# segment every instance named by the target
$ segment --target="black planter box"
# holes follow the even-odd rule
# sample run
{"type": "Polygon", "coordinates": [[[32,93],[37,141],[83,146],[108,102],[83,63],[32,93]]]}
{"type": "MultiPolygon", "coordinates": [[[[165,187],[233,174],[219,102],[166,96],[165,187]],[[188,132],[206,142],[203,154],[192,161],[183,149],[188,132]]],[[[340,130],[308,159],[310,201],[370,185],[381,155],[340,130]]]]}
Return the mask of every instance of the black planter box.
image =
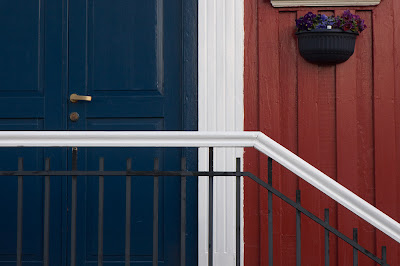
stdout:
{"type": "Polygon", "coordinates": [[[344,62],[348,60],[354,52],[355,43],[358,34],[350,31],[344,31],[340,29],[314,29],[316,30],[297,32],[296,34],[298,38],[298,45],[301,56],[309,62],[321,64],[336,64],[344,62]]]}

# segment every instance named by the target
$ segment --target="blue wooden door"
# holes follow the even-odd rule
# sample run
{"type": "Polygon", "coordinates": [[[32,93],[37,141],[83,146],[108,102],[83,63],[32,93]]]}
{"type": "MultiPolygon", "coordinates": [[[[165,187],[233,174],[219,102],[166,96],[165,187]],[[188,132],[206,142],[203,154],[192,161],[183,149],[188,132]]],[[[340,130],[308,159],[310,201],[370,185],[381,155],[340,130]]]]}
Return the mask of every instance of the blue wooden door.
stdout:
{"type": "MultiPolygon", "coordinates": [[[[74,93],[92,96],[92,102],[68,103],[68,113],[77,112],[80,116],[78,121],[68,121],[68,129],[75,130],[182,130],[181,77],[181,5],[180,0],[169,1],[163,6],[163,0],[141,1],[109,1],[101,0],[91,1],[71,0],[69,7],[69,94],[74,93]]],[[[105,169],[114,170],[126,168],[126,158],[132,157],[133,169],[153,170],[153,157],[159,157],[162,168],[179,169],[181,152],[177,149],[119,149],[99,148],[97,149],[78,149],[78,156],[86,159],[79,162],[79,167],[93,170],[99,167],[98,157],[102,156],[105,160],[105,169]]],[[[152,262],[152,232],[153,180],[148,178],[134,177],[132,186],[133,200],[131,237],[132,241],[131,258],[133,265],[145,265],[152,262]]],[[[122,265],[124,260],[125,218],[125,177],[105,177],[104,238],[104,261],[122,265]]],[[[180,194],[178,178],[170,178],[166,180],[161,179],[160,188],[159,265],[179,265],[179,242],[180,194]]],[[[77,257],[79,266],[97,262],[97,227],[98,177],[81,178],[78,183],[78,220],[77,257]]]]}
{"type": "MultiPolygon", "coordinates": [[[[172,0],[165,4],[163,0],[120,0],[18,1],[2,1],[0,10],[1,34],[8,37],[1,42],[0,101],[0,130],[183,130],[184,123],[182,73],[183,52],[182,35],[182,0],[172,0]],[[91,96],[93,101],[72,103],[69,98],[72,93],[91,96]],[[79,118],[73,121],[69,118],[71,113],[79,114],[79,118]]],[[[160,168],[168,170],[178,169],[182,151],[178,149],[153,149],[78,148],[78,169],[83,170],[98,170],[98,158],[104,157],[106,170],[125,170],[127,158],[132,158],[133,170],[152,170],[154,157],[160,158],[160,168]]],[[[152,258],[152,227],[153,183],[152,178],[134,177],[132,183],[131,265],[150,265],[152,258]]],[[[124,265],[125,177],[105,177],[104,218],[104,264],[124,265]]],[[[179,178],[160,178],[159,221],[159,265],[179,265],[180,246],[179,215],[180,186],[179,178]]],[[[77,265],[91,265],[97,262],[97,231],[98,177],[78,177],[77,237],[77,265]]],[[[69,177],[51,179],[51,194],[50,265],[70,265],[70,217],[71,185],[69,177]]],[[[40,265],[43,257],[42,239],[43,231],[43,178],[25,177],[24,182],[24,216],[23,257],[24,265],[40,265]]],[[[0,219],[0,265],[14,265],[16,240],[16,178],[8,177],[0,180],[0,213],[6,214],[7,219],[0,219]]],[[[70,149],[2,149],[2,169],[12,170],[17,167],[17,157],[25,157],[25,169],[44,169],[44,158],[50,157],[52,169],[67,169],[71,163],[70,149]]],[[[195,257],[190,262],[195,263],[195,257]]]]}

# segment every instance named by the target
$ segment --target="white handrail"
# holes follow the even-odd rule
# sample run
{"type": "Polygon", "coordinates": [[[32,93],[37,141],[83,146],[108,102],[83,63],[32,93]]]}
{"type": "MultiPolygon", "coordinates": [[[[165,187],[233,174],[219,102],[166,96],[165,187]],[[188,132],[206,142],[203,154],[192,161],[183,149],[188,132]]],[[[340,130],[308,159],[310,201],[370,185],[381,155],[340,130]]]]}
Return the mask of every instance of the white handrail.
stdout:
{"type": "Polygon", "coordinates": [[[395,240],[400,244],[400,224],[396,221],[346,188],[273,140],[260,132],[206,132],[184,131],[1,131],[0,136],[0,147],[253,147],[276,161],[351,211],[395,240]]]}

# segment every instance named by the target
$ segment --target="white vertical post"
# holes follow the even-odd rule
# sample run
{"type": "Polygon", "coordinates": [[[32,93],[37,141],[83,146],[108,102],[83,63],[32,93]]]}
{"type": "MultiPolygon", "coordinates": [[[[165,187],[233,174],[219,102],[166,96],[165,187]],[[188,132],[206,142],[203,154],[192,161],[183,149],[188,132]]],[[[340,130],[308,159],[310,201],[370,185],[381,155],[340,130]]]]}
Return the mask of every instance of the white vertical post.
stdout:
{"type": "MultiPolygon", "coordinates": [[[[244,0],[199,0],[198,10],[199,26],[199,56],[198,60],[199,64],[199,131],[243,131],[244,110],[243,103],[243,78],[244,56],[244,0]]],[[[235,241],[236,236],[235,223],[235,177],[214,178],[214,265],[235,265],[236,256],[235,241]]],[[[199,266],[208,266],[208,178],[199,178],[199,266]]],[[[215,170],[235,171],[235,157],[243,158],[243,148],[215,148],[215,170]]],[[[199,170],[207,170],[208,154],[206,148],[199,148],[199,170]]]]}

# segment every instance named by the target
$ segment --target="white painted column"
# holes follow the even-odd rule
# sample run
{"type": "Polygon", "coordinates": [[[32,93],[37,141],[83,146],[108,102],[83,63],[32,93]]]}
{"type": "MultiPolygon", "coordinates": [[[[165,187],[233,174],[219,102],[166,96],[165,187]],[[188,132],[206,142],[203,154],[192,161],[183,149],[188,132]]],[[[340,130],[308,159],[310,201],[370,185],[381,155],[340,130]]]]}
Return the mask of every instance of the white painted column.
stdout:
{"type": "MultiPolygon", "coordinates": [[[[198,75],[199,101],[199,131],[243,131],[244,126],[243,89],[244,45],[244,0],[199,0],[198,10],[199,26],[199,42],[198,53],[199,71],[198,75]]],[[[235,177],[223,177],[214,179],[214,265],[236,266],[236,225],[235,216],[236,212],[235,203],[235,177]]],[[[208,266],[208,178],[199,178],[199,266],[208,266]]],[[[215,170],[230,170],[235,171],[235,157],[243,158],[243,149],[225,148],[215,148],[215,170]]],[[[200,148],[199,153],[199,170],[208,170],[208,149],[200,148]]],[[[243,234],[242,237],[242,257],[243,262],[243,234]]],[[[241,225],[243,233],[243,217],[241,225]]]]}

